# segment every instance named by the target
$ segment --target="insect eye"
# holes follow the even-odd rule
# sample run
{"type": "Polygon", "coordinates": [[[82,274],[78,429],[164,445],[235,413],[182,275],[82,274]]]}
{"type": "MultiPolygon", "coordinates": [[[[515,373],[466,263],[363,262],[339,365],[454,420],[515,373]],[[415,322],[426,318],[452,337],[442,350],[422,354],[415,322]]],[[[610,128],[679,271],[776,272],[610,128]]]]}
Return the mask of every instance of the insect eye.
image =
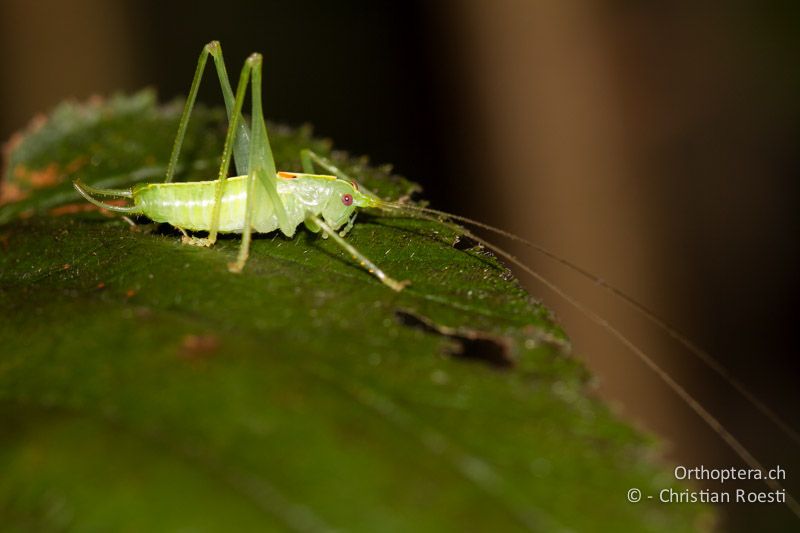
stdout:
{"type": "Polygon", "coordinates": [[[349,206],[353,204],[353,199],[352,195],[348,194],[344,194],[342,197],[342,202],[345,206],[349,206]]]}

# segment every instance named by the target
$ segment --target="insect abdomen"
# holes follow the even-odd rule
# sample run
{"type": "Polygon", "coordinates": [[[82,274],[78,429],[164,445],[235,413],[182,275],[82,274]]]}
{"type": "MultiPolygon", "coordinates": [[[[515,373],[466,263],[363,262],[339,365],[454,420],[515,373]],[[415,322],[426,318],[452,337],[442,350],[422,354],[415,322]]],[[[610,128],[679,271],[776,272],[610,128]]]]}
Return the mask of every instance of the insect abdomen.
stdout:
{"type": "MultiPolygon", "coordinates": [[[[216,181],[191,182],[148,184],[133,189],[135,205],[141,209],[143,215],[157,222],[164,222],[180,228],[191,230],[210,230],[216,186],[216,181]]],[[[219,232],[242,232],[245,210],[245,180],[242,176],[226,180],[219,221],[219,232]]],[[[259,232],[269,232],[277,229],[277,223],[271,203],[263,199],[262,195],[257,194],[252,221],[253,227],[259,232]]]]}

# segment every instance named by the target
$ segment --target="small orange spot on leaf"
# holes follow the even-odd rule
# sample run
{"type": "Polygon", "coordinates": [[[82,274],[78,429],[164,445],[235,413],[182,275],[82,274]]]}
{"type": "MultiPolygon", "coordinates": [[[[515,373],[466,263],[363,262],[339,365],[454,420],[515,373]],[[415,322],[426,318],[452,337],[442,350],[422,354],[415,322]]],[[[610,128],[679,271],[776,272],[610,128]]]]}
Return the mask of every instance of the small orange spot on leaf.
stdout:
{"type": "Polygon", "coordinates": [[[52,163],[42,170],[32,171],[28,173],[27,178],[32,187],[37,189],[47,187],[51,187],[60,183],[64,180],[65,176],[60,170],[56,163],[52,163]]]}
{"type": "Polygon", "coordinates": [[[63,182],[66,176],[56,163],[52,163],[42,169],[32,170],[21,163],[14,167],[13,174],[13,178],[16,183],[12,182],[3,184],[3,197],[8,196],[12,197],[22,195],[27,196],[31,189],[36,189],[55,186],[63,182]]]}
{"type": "Polygon", "coordinates": [[[137,294],[137,291],[133,289],[130,289],[126,291],[126,296],[127,298],[131,298],[137,294]]]}
{"type": "Polygon", "coordinates": [[[3,157],[5,162],[8,163],[11,153],[17,149],[21,145],[24,138],[23,134],[20,132],[15,132],[10,138],[3,146],[2,151],[3,157]]]}
{"type": "MultiPolygon", "coordinates": [[[[112,218],[117,217],[117,214],[106,209],[102,209],[87,202],[76,202],[53,208],[48,211],[48,215],[55,217],[86,212],[91,212],[96,211],[105,216],[112,218]]],[[[119,200],[109,200],[105,202],[110,205],[125,206],[128,205],[123,198],[119,200]]]]}
{"type": "Polygon", "coordinates": [[[26,134],[32,134],[44,127],[48,120],[46,115],[42,113],[39,113],[32,118],[26,130],[26,134]]]}
{"type": "Polygon", "coordinates": [[[0,185],[0,205],[20,201],[26,198],[29,194],[21,189],[16,183],[2,182],[0,185]]]}
{"type": "Polygon", "coordinates": [[[91,94],[86,103],[87,107],[92,108],[98,108],[102,106],[105,102],[105,98],[98,94],[91,94]]]}
{"type": "Polygon", "coordinates": [[[106,204],[116,206],[126,206],[127,204],[126,200],[122,199],[117,199],[115,200],[109,200],[105,201],[106,204]]]}
{"type": "Polygon", "coordinates": [[[87,155],[83,155],[75,158],[67,164],[64,168],[67,173],[71,174],[76,172],[88,163],[90,159],[87,155]]]}
{"type": "Polygon", "coordinates": [[[86,202],[80,203],[77,202],[57,207],[49,210],[48,214],[55,217],[83,212],[96,211],[100,211],[99,208],[86,202]]]}
{"type": "Polygon", "coordinates": [[[218,351],[220,343],[218,338],[214,335],[208,334],[200,335],[188,334],[183,337],[180,347],[179,356],[185,359],[193,360],[204,359],[212,355],[218,351]]]}

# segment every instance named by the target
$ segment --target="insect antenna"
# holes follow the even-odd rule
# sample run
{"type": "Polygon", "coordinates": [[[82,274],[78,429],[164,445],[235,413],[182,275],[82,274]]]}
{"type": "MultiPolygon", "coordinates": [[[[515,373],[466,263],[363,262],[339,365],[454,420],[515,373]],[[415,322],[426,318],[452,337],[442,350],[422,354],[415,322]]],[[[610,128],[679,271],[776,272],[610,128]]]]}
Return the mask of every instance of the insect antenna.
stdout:
{"type": "Polygon", "coordinates": [[[129,190],[123,190],[101,189],[92,187],[83,183],[79,180],[74,180],[73,185],[78,193],[88,201],[98,207],[116,212],[134,214],[141,210],[135,206],[118,206],[105,203],[94,198],[92,195],[98,195],[125,198],[132,198],[132,192],[129,190]]]}
{"type": "MultiPolygon", "coordinates": [[[[767,471],[754,455],[713,415],[682,386],[654,361],[648,354],[608,321],[573,297],[541,274],[525,264],[512,254],[480,237],[468,229],[458,228],[462,234],[494,252],[525,272],[562,298],[590,320],[605,330],[630,350],[649,368],[677,395],[749,466],[762,472],[767,471]]],[[[528,242],[508,232],[463,217],[432,209],[380,201],[377,205],[381,208],[402,213],[411,217],[442,223],[442,218],[470,223],[523,242],[528,242]]],[[[786,505],[796,516],[800,517],[800,503],[777,481],[764,476],[764,482],[773,490],[786,493],[786,505]]],[[[626,301],[639,307],[646,309],[627,296],[626,301]]],[[[579,268],[578,273],[589,272],[579,268]]],[[[573,263],[563,262],[568,266],[573,263]]],[[[590,279],[597,278],[591,274],[590,279]]],[[[613,289],[610,285],[605,284],[608,288],[613,289]]],[[[624,292],[617,290],[614,294],[624,292]]],[[[535,250],[539,248],[531,244],[535,250]]],[[[559,259],[554,253],[554,259],[559,259]]],[[[778,418],[773,414],[772,419],[778,418]]]]}
{"type": "MultiPolygon", "coordinates": [[[[800,446],[800,434],[738,380],[707,351],[699,346],[644,305],[622,290],[612,285],[602,278],[571,261],[562,257],[542,246],[531,242],[515,234],[469,218],[425,207],[385,202],[380,207],[403,211],[413,216],[423,214],[451,221],[461,222],[496,234],[522,244],[558,263],[594,283],[631,307],[675,340],[722,378],[794,442],[800,446]]],[[[492,249],[497,249],[496,246],[485,244],[492,249]]]]}

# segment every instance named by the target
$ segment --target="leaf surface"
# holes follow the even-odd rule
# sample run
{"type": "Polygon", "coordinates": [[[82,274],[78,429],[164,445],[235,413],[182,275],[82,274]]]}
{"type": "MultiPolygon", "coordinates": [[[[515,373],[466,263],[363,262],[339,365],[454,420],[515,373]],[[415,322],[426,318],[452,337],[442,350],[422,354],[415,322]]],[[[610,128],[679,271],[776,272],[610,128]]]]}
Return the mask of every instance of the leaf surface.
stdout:
{"type": "MultiPolygon", "coordinates": [[[[242,275],[229,274],[225,265],[235,258],[240,239],[226,236],[210,249],[185,246],[169,226],[136,225],[89,207],[70,188],[75,177],[100,187],[126,187],[135,182],[162,180],[181,103],[159,107],[151,92],[83,104],[64,104],[10,142],[0,197],[0,313],[0,521],[11,529],[75,530],[482,531],[693,531],[707,511],[695,505],[628,504],[625,493],[634,486],[653,496],[672,483],[647,442],[586,393],[586,371],[568,355],[568,343],[545,309],[528,295],[496,259],[481,249],[454,247],[458,233],[450,226],[425,221],[362,214],[347,239],[394,278],[413,282],[403,293],[393,293],[356,265],[333,243],[300,229],[294,239],[267,234],[254,240],[250,259],[242,275]]],[[[226,123],[222,111],[199,107],[194,114],[178,179],[214,179],[226,123]]],[[[384,198],[414,193],[416,185],[362,159],[333,154],[339,165],[384,198]]],[[[330,154],[330,143],[312,138],[307,129],[271,128],[278,168],[298,171],[301,147],[330,154]]]]}

